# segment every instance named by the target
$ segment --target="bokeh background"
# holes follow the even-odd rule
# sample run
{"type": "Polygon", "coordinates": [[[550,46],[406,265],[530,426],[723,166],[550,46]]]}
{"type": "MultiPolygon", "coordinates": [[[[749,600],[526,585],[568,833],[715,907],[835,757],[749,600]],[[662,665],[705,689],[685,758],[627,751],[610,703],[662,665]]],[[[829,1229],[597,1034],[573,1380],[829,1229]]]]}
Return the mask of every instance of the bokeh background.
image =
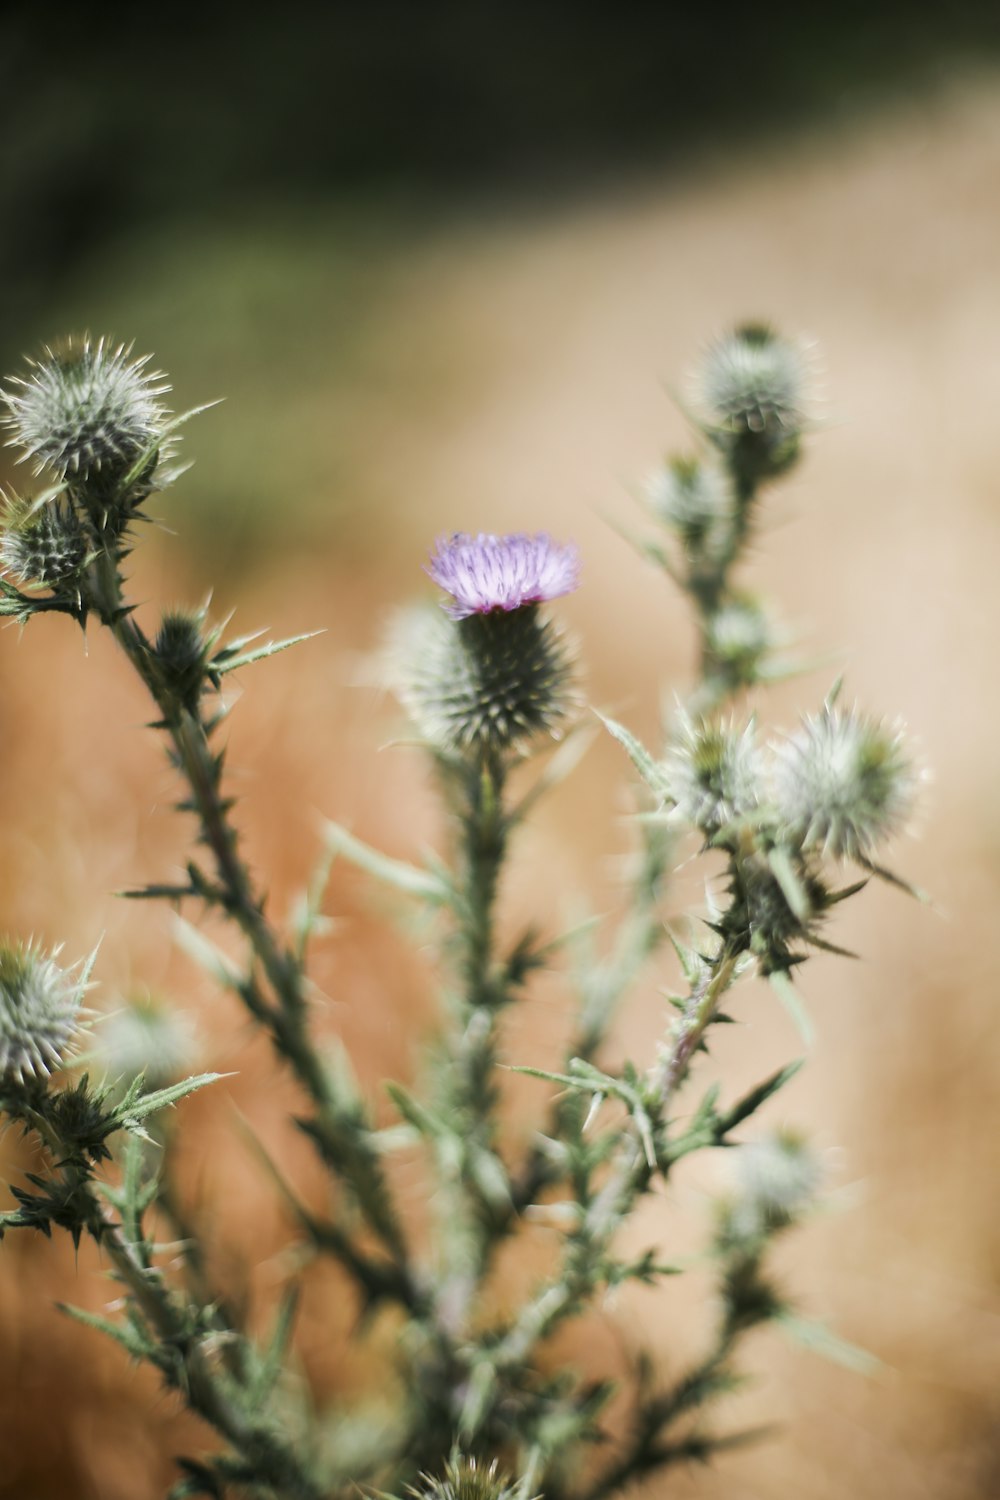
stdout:
{"type": "MultiPolygon", "coordinates": [[[[759,703],[764,723],[789,724],[844,671],[851,696],[906,719],[933,774],[917,833],[895,861],[934,897],[930,911],[882,888],[853,904],[837,934],[864,962],[811,962],[802,980],[819,1032],[814,1059],[771,1114],[807,1125],[830,1167],[831,1206],[783,1257],[803,1307],[880,1357],[881,1373],[862,1379],[766,1335],[746,1351],[759,1380],[727,1416],[782,1424],[774,1440],[650,1492],[747,1499],[971,1500],[1000,1494],[1000,1042],[995,985],[1000,869],[995,645],[1000,624],[1000,13],[985,4],[845,4],[821,13],[782,1],[730,24],[717,7],[381,3],[153,17],[137,10],[54,18],[13,5],[0,23],[0,364],[71,330],[111,331],[156,354],[182,407],[225,396],[185,437],[197,467],[165,498],[134,565],[144,610],[205,596],[239,628],[326,632],[294,654],[245,674],[229,735],[249,853],[283,911],[318,858],[320,815],[335,816],[389,851],[414,856],[442,830],[418,760],[385,744],[396,721],[372,685],[371,661],[393,606],[428,589],[419,566],[442,529],[547,529],[580,542],[586,586],[561,609],[580,638],[592,697],[652,739],[661,693],[685,690],[694,653],[687,613],[612,529],[638,518],[631,492],[664,452],[688,441],[673,393],[708,338],[746,316],[816,337],[826,372],[826,419],[793,481],[774,492],[746,579],[769,596],[818,668],[759,703]]],[[[174,868],[186,846],[142,694],[106,642],[50,617],[0,642],[0,895],[3,927],[87,951],[102,932],[99,999],[168,994],[198,1023],[202,1061],[237,1076],[185,1105],[181,1171],[191,1218],[211,1236],[214,1273],[262,1321],[289,1271],[283,1208],[248,1145],[243,1116],[309,1196],[321,1190],[285,1119],[296,1100],[229,1003],[212,994],[176,944],[169,916],[109,894],[174,868]]],[[[152,1500],[170,1485],[170,1454],[205,1439],[146,1376],[52,1309],[57,1296],[99,1309],[113,1293],[93,1252],[13,1236],[0,1248],[0,1496],[34,1500],[152,1500]]],[[[315,955],[324,1030],[344,1039],[373,1098],[384,1075],[413,1077],[433,1015],[432,976],[365,883],[335,869],[328,905],[336,926],[315,955]]],[[[511,926],[557,892],[553,922],[584,903],[613,911],[618,863],[628,847],[623,765],[600,743],[523,843],[505,900],[511,926]]],[[[375,1390],[387,1328],[348,1366],[343,1353],[356,1311],[334,1277],[311,1271],[298,1355],[324,1400],[375,1390]]],[[[671,1370],[708,1316],[697,1287],[660,1302],[649,1292],[624,1300],[562,1353],[616,1369],[641,1333],[671,1370]]],[[[733,1089],[794,1056],[800,1042],[765,989],[749,988],[716,1063],[733,1089]]],[[[566,996],[555,975],[511,1031],[511,1056],[556,1061],[566,996]]],[[[647,1056],[663,1021],[664,962],[623,1017],[620,1047],[647,1056]]],[[[698,1221],[705,1185],[680,1182],[675,1210],[698,1221]]],[[[635,1233],[671,1245],[673,1218],[656,1210],[635,1233]]],[[[13,1182],[31,1158],[8,1136],[1,1170],[13,1182]]],[[[678,915],[699,890],[687,875],[675,893],[678,915]]],[[[400,1183],[420,1217],[420,1182],[400,1183]]]]}

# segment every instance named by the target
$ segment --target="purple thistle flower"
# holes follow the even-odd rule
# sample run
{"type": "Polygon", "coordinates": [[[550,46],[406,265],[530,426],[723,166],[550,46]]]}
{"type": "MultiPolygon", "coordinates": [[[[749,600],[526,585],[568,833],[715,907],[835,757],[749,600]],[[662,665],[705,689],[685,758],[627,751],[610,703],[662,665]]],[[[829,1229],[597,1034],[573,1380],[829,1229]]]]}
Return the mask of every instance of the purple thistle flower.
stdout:
{"type": "Polygon", "coordinates": [[[520,533],[505,536],[457,533],[439,540],[426,570],[432,579],[453,597],[454,603],[444,607],[454,620],[498,610],[506,612],[553,599],[572,591],[578,586],[579,558],[575,544],[558,544],[545,532],[533,536],[520,533]]]}

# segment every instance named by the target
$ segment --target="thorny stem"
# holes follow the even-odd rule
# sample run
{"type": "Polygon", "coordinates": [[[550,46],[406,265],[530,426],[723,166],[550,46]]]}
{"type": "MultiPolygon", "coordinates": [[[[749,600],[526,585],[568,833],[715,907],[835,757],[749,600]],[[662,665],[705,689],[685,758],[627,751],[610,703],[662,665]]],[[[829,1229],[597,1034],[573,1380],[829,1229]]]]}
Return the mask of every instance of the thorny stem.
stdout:
{"type": "MultiPolygon", "coordinates": [[[[523,1309],[497,1349],[500,1364],[524,1359],[536,1343],[579,1306],[624,1217],[649,1184],[653,1171],[635,1121],[629,1120],[617,1158],[607,1178],[587,1208],[584,1223],[567,1248],[560,1275],[523,1309]]],[[[644,860],[631,908],[620,929],[614,955],[585,998],[577,1034],[567,1056],[592,1059],[603,1042],[618,998],[664,937],[658,905],[669,864],[669,840],[657,841],[654,834],[645,837],[644,860]]],[[[684,585],[698,612],[701,638],[699,673],[689,710],[704,715],[719,708],[731,690],[719,671],[709,644],[709,623],[724,601],[730,585],[730,574],[746,543],[757,482],[733,472],[736,505],[727,542],[711,573],[692,569],[684,585]]],[[[651,1106],[662,1123],[672,1098],[686,1078],[690,1063],[717,1013],[721,997],[731,984],[738,954],[724,945],[693,989],[675,1031],[673,1044],[666,1052],[657,1071],[651,1106]]],[[[560,1174],[539,1150],[528,1159],[518,1183],[514,1201],[522,1208],[560,1174]]],[[[560,1104],[548,1133],[559,1136],[560,1104]]]]}
{"type": "Polygon", "coordinates": [[[692,991],[681,1019],[677,1025],[674,1043],[661,1060],[656,1079],[656,1099],[661,1111],[665,1111],[676,1091],[685,1080],[692,1059],[710,1025],[716,1017],[722,996],[731,985],[739,953],[726,943],[706,968],[704,975],[692,991]]]}
{"type": "MultiPolygon", "coordinates": [[[[600,1267],[624,1218],[647,1190],[657,1167],[663,1172],[663,1164],[649,1161],[646,1143],[637,1124],[631,1117],[625,1126],[618,1152],[603,1184],[588,1203],[581,1223],[567,1241],[560,1271],[534,1298],[527,1302],[494,1349],[491,1361],[496,1369],[521,1364],[539,1342],[548,1336],[559,1324],[576,1313],[600,1279],[600,1267]]],[[[739,951],[725,943],[693,988],[676,1030],[674,1040],[659,1066],[649,1107],[655,1128],[665,1126],[666,1111],[674,1094],[686,1078],[689,1066],[733,978],[739,951]]]]}
{"type": "Polygon", "coordinates": [[[471,1301],[485,1272],[496,1237],[495,1220],[503,1215],[502,1205],[477,1176],[477,1165],[489,1160],[497,1176],[501,1170],[494,1154],[496,1092],[494,1082],[498,1013],[513,997],[496,964],[495,908],[499,878],[507,848],[508,823],[503,801],[507,767],[499,756],[471,760],[456,772],[461,782],[461,842],[459,854],[462,876],[455,885],[463,894],[458,933],[458,955],[461,990],[456,1021],[458,1030],[448,1062],[452,1106],[462,1126],[464,1158],[458,1173],[445,1172],[454,1191],[445,1195],[449,1220],[444,1238],[447,1264],[438,1315],[452,1336],[463,1328],[471,1301]]]}
{"type": "MultiPolygon", "coordinates": [[[[696,1410],[717,1391],[716,1379],[723,1371],[735,1343],[735,1337],[723,1329],[706,1358],[663,1395],[639,1402],[625,1446],[613,1461],[573,1500],[604,1500],[644,1475],[695,1456],[687,1440],[666,1443],[663,1436],[679,1418],[696,1410]]],[[[692,1439],[704,1449],[705,1455],[726,1445],[726,1439],[705,1438],[692,1439]]]]}
{"type": "MultiPolygon", "coordinates": [[[[583,997],[576,1030],[564,1054],[567,1065],[577,1058],[593,1061],[606,1038],[619,1003],[642,968],[664,942],[666,931],[659,909],[674,841],[660,824],[644,827],[640,865],[632,885],[632,899],[616,934],[612,954],[591,973],[583,977],[583,997]]],[[[519,1174],[512,1197],[518,1212],[533,1203],[545,1186],[559,1179],[560,1171],[540,1147],[532,1151],[519,1174]]],[[[558,1099],[544,1133],[553,1139],[563,1135],[566,1099],[558,1099]]]]}
{"type": "Polygon", "coordinates": [[[277,1423],[248,1419],[226,1393],[223,1379],[214,1373],[197,1334],[191,1331],[182,1312],[156,1269],[147,1267],[100,1204],[91,1187],[86,1190],[91,1214],[87,1229],[108,1255],[120,1280],[126,1285],[161,1344],[179,1361],[179,1368],[172,1368],[166,1361],[159,1366],[171,1384],[182,1391],[187,1405],[220,1433],[252,1467],[256,1475],[274,1490],[306,1500],[326,1500],[328,1489],[314,1480],[302,1467],[292,1447],[279,1440],[277,1423]]]}
{"type": "MultiPolygon", "coordinates": [[[[285,1059],[316,1108],[316,1117],[308,1130],[327,1166],[347,1181],[370,1228],[388,1253],[392,1275],[377,1260],[369,1268],[368,1284],[416,1308],[424,1297],[410,1268],[404,1236],[391,1204],[382,1169],[374,1150],[366,1150],[357,1133],[341,1127],[332,1081],[309,1036],[305,975],[295,952],[284,945],[272,928],[238,849],[238,834],[229,820],[229,805],[220,792],[221,763],[208,742],[209,727],[201,715],[178,703],[158,674],[153,649],[123,599],[121,574],[112,547],[100,550],[88,574],[88,602],[114,636],[156,702],[178,766],[192,792],[191,808],[199,820],[201,840],[212,853],[218,887],[205,886],[204,895],[221,907],[246,938],[256,963],[238,985],[238,993],[251,1014],[268,1032],[275,1050],[285,1059]],[[271,993],[262,988],[261,972],[271,993]]],[[[357,1274],[369,1259],[356,1250],[341,1259],[357,1274]]]]}
{"type": "Polygon", "coordinates": [[[280,1425],[271,1414],[255,1417],[240,1406],[249,1397],[240,1375],[242,1360],[229,1360],[214,1367],[208,1350],[219,1330],[199,1330],[185,1305],[167,1285],[159,1268],[154,1265],[137,1219],[134,1228],[138,1233],[134,1242],[101,1199],[87,1168],[75,1157],[72,1143],[64,1139],[52,1120],[35,1109],[22,1117],[41,1138],[80,1209],[79,1223],[111,1261],[118,1279],[126,1286],[156,1343],[144,1357],[159,1370],[169,1385],[181,1393],[187,1406],[217,1431],[270,1491],[300,1500],[329,1500],[329,1490],[306,1471],[292,1446],[279,1439],[280,1425]]]}

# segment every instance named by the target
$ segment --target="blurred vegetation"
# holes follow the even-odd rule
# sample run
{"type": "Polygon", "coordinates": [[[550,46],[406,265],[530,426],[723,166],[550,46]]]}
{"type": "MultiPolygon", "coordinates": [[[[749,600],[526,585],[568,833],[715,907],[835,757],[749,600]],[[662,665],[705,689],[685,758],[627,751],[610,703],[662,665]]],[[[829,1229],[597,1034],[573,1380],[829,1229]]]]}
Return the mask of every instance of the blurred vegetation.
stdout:
{"type": "MultiPolygon", "coordinates": [[[[214,421],[212,436],[199,439],[199,471],[182,502],[233,567],[248,562],[280,521],[286,542],[307,544],[318,528],[361,544],[351,521],[381,499],[356,490],[360,446],[353,394],[383,379],[376,336],[394,271],[422,238],[503,208],[505,214],[768,144],[773,148],[810,121],[844,120],[1000,51],[1000,9],[977,0],[940,7],[925,0],[817,9],[782,0],[731,21],[715,7],[644,3],[495,4],[492,0],[380,0],[370,3],[163,12],[83,8],[54,19],[37,5],[10,5],[0,26],[0,98],[3,102],[0,263],[5,293],[0,358],[9,371],[24,350],[73,328],[107,329],[156,350],[185,403],[225,394],[238,404],[239,421],[214,421]],[[250,429],[267,431],[250,470],[236,452],[250,429]]],[[[447,354],[435,369],[425,340],[406,371],[409,402],[447,393],[447,354]]]]}

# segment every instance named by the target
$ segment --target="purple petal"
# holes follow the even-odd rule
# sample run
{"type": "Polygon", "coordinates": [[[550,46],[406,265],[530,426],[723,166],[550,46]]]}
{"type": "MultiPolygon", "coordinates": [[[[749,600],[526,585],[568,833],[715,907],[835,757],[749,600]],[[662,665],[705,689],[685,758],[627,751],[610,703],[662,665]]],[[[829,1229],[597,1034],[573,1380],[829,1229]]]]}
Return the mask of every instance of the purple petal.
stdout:
{"type": "Polygon", "coordinates": [[[504,536],[458,533],[438,541],[426,571],[455,601],[445,609],[455,619],[496,610],[509,611],[555,598],[573,591],[578,585],[579,559],[576,545],[555,543],[545,532],[533,536],[521,533],[504,536]]]}

